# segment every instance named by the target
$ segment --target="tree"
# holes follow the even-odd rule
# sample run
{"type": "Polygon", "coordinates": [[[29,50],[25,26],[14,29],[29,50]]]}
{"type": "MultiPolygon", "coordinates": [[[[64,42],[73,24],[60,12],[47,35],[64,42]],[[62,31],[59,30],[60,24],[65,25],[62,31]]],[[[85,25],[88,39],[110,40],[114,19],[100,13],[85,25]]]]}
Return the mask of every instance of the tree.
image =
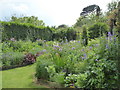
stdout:
{"type": "Polygon", "coordinates": [[[100,7],[97,5],[92,5],[88,6],[84,8],[83,9],[83,10],[80,14],[80,16],[86,16],[90,13],[95,11],[96,9],[96,16],[99,16],[100,14],[100,7]]]}
{"type": "Polygon", "coordinates": [[[107,16],[109,21],[108,22],[110,28],[109,32],[110,31],[112,35],[114,31],[113,30],[116,25],[117,27],[116,23],[118,12],[117,14],[118,8],[117,9],[118,1],[112,1],[112,2],[108,4],[108,9],[107,16]]]}
{"type": "Polygon", "coordinates": [[[20,18],[13,16],[12,16],[10,21],[12,22],[23,23],[28,23],[32,24],[36,26],[45,26],[45,24],[42,20],[38,20],[38,17],[33,16],[29,17],[18,17],[20,18]]]}
{"type": "Polygon", "coordinates": [[[118,63],[117,61],[118,74],[118,88],[120,88],[120,84],[119,86],[120,80],[120,0],[118,3],[118,8],[117,15],[118,13],[117,20],[117,25],[118,37],[118,53],[117,51],[118,55],[117,53],[118,61],[117,59],[118,63]]]}
{"type": "Polygon", "coordinates": [[[60,25],[57,27],[57,29],[62,28],[68,28],[68,26],[64,24],[60,25]]]}
{"type": "Polygon", "coordinates": [[[108,12],[112,12],[113,10],[117,9],[117,3],[118,5],[117,1],[113,1],[110,3],[108,3],[107,7],[108,5],[108,12]]]}

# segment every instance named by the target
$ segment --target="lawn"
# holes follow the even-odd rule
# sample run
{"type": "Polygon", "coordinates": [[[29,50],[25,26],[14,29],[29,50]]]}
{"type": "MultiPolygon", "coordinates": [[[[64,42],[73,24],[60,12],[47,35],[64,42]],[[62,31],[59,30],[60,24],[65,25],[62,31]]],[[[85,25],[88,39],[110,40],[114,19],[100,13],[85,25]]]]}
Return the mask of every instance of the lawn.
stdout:
{"type": "Polygon", "coordinates": [[[38,85],[34,83],[35,78],[34,80],[35,68],[35,64],[34,64],[32,65],[31,65],[23,67],[13,69],[2,71],[2,88],[44,88],[44,86],[38,85]]]}

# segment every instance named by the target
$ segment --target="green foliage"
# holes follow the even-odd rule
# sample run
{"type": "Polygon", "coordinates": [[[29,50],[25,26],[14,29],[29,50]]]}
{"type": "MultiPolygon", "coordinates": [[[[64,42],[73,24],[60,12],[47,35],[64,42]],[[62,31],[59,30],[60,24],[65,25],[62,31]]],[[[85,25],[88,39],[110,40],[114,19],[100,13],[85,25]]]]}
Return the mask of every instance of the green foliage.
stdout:
{"type": "Polygon", "coordinates": [[[39,61],[39,63],[37,63],[36,69],[36,73],[35,75],[39,81],[39,79],[44,79],[48,80],[49,78],[49,73],[47,72],[46,65],[39,61]]]}
{"type": "Polygon", "coordinates": [[[60,84],[64,84],[65,73],[64,72],[58,72],[60,73],[55,73],[55,74],[52,78],[51,76],[51,80],[60,84]]]}
{"type": "Polygon", "coordinates": [[[106,34],[108,29],[106,24],[102,23],[95,23],[95,24],[88,28],[88,34],[90,39],[98,38],[99,37],[104,35],[102,34],[106,34]]]}
{"type": "Polygon", "coordinates": [[[84,8],[83,7],[83,12],[80,13],[81,16],[85,16],[92,12],[96,10],[96,16],[99,16],[100,14],[100,7],[97,5],[91,5],[89,6],[88,6],[84,8]]]}
{"type": "Polygon", "coordinates": [[[74,84],[77,80],[77,75],[75,74],[69,74],[65,79],[65,87],[75,86],[74,85],[74,84]]]}
{"type": "Polygon", "coordinates": [[[91,88],[117,88],[117,81],[118,77],[117,68],[117,61],[116,61],[118,57],[117,56],[116,52],[120,50],[116,50],[118,49],[116,48],[118,44],[117,45],[117,40],[114,36],[110,36],[106,38],[105,36],[98,39],[99,43],[97,46],[96,43],[94,47],[92,47],[94,52],[91,52],[89,53],[88,58],[89,62],[90,61],[88,69],[86,72],[87,76],[87,80],[85,81],[87,81],[85,85],[87,85],[84,87],[91,88]],[[90,54],[91,53],[91,56],[90,54]]]}
{"type": "Polygon", "coordinates": [[[107,7],[108,5],[108,12],[110,12],[116,9],[117,9],[117,2],[118,4],[117,0],[115,1],[113,1],[109,3],[108,3],[107,7]]]}
{"type": "Polygon", "coordinates": [[[77,82],[75,84],[76,87],[81,88],[85,88],[86,78],[87,80],[87,74],[85,73],[81,74],[83,73],[81,73],[77,75],[77,81],[76,79],[77,82]]]}
{"type": "Polygon", "coordinates": [[[1,58],[2,64],[2,66],[8,66],[21,65],[24,59],[24,54],[20,52],[6,52],[8,53],[3,53],[2,56],[2,60],[1,58]]]}
{"type": "Polygon", "coordinates": [[[117,81],[116,83],[117,79],[117,75],[116,70],[117,72],[116,64],[112,61],[104,59],[101,59],[97,61],[96,59],[96,62],[88,67],[88,71],[85,73],[87,73],[87,77],[86,81],[87,81],[85,85],[87,85],[84,87],[91,88],[117,88],[117,81]]]}
{"type": "Polygon", "coordinates": [[[28,41],[27,42],[23,41],[19,40],[21,41],[8,41],[1,43],[2,47],[1,47],[3,55],[2,53],[2,59],[1,59],[3,63],[4,66],[8,66],[21,65],[24,63],[26,63],[31,62],[31,63],[35,62],[36,58],[36,54],[39,52],[43,52],[41,51],[45,49],[41,48],[42,47],[38,45],[38,42],[34,42],[28,41]]]}
{"type": "Polygon", "coordinates": [[[42,20],[38,20],[38,17],[33,16],[29,17],[18,17],[20,18],[13,16],[12,15],[10,22],[24,23],[27,23],[32,24],[36,26],[45,26],[45,24],[42,20]]]}
{"type": "Polygon", "coordinates": [[[73,40],[75,40],[77,36],[76,33],[77,32],[73,29],[75,28],[65,27],[61,27],[63,28],[59,28],[54,32],[53,37],[53,39],[60,41],[65,41],[67,38],[68,41],[73,40]]]}
{"type": "Polygon", "coordinates": [[[88,43],[88,39],[86,27],[84,25],[82,35],[83,44],[85,47],[88,43]]]}
{"type": "Polygon", "coordinates": [[[49,74],[50,79],[52,82],[52,78],[56,73],[55,66],[53,65],[46,67],[47,71],[49,74]]]}
{"type": "Polygon", "coordinates": [[[19,39],[24,40],[28,38],[33,41],[35,41],[37,39],[41,39],[45,40],[43,39],[48,40],[52,40],[52,29],[48,27],[42,26],[35,26],[31,24],[27,23],[23,23],[13,22],[0,22],[4,28],[5,29],[1,32],[3,33],[2,40],[7,40],[11,38],[15,38],[17,40],[21,40],[19,39]]]}
{"type": "Polygon", "coordinates": [[[37,58],[36,74],[35,75],[39,81],[39,79],[44,79],[49,80],[49,79],[52,74],[53,69],[52,71],[50,66],[53,64],[50,59],[50,55],[49,54],[45,54],[40,56],[37,58]],[[48,73],[51,72],[50,74],[48,73]],[[48,66],[49,66],[50,67],[48,67],[48,66]],[[48,69],[49,68],[49,71],[48,69]]]}

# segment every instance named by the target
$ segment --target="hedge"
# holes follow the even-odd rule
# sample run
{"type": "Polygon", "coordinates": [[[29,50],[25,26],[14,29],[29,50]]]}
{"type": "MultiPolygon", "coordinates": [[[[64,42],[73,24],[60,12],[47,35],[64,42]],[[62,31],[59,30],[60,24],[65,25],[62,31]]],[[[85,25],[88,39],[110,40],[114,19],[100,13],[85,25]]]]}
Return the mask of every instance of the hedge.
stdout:
{"type": "Polygon", "coordinates": [[[7,40],[11,38],[15,38],[17,40],[25,40],[27,38],[33,41],[37,39],[48,40],[52,40],[52,34],[53,36],[52,29],[53,28],[42,26],[35,26],[31,24],[26,23],[22,23],[10,22],[0,22],[0,23],[2,26],[3,27],[2,32],[2,38],[3,42],[5,40],[7,40]]]}

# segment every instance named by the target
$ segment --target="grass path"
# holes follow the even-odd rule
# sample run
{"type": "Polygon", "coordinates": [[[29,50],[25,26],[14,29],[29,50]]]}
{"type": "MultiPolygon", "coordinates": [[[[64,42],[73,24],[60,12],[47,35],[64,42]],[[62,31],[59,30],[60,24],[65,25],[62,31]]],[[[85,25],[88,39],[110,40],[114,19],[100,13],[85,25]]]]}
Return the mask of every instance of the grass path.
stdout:
{"type": "Polygon", "coordinates": [[[13,69],[9,70],[1,71],[0,72],[2,72],[2,88],[45,88],[43,86],[35,84],[33,80],[34,80],[33,77],[34,79],[35,68],[35,64],[31,65],[23,67],[13,69]]]}

